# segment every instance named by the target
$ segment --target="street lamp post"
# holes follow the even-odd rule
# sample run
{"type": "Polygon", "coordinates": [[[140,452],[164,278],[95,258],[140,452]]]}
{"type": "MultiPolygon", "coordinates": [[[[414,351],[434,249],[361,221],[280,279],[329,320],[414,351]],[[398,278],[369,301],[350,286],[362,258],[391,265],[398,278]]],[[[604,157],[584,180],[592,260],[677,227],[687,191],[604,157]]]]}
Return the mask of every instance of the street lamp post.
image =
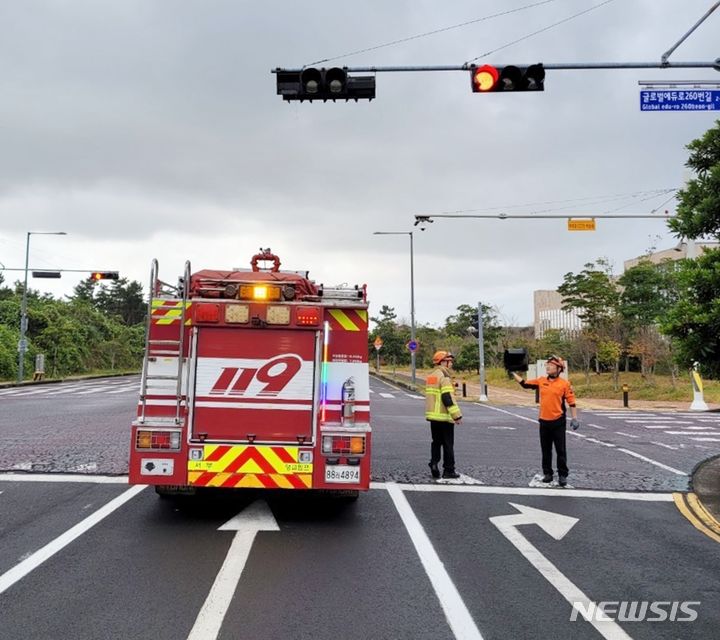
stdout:
{"type": "MultiPolygon", "coordinates": [[[[372,235],[405,235],[409,236],[410,242],[410,290],[411,302],[410,306],[411,324],[411,341],[415,342],[416,338],[415,311],[414,286],[414,249],[413,240],[414,232],[389,232],[377,231],[372,235]]],[[[416,351],[411,349],[411,377],[413,388],[416,384],[416,351]]]]}
{"type": "Polygon", "coordinates": [[[31,235],[67,235],[66,232],[27,232],[24,275],[24,283],[22,300],[21,305],[20,330],[20,339],[18,345],[18,375],[17,379],[18,383],[22,382],[24,378],[24,359],[27,349],[26,334],[28,322],[27,315],[27,299],[28,277],[29,253],[30,239],[31,235]]]}

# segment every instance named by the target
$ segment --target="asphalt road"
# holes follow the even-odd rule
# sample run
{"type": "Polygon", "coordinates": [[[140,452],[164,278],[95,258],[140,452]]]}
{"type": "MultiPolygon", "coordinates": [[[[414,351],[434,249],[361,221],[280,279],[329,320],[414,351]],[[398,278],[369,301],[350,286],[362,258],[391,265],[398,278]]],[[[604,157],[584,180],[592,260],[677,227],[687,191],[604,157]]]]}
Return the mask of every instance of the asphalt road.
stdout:
{"type": "Polygon", "coordinates": [[[423,400],[373,380],[374,488],[353,504],[293,493],[228,493],[178,501],[161,500],[149,489],[128,489],[125,478],[129,425],[136,401],[137,379],[115,379],[0,392],[0,469],[9,473],[0,474],[0,639],[202,639],[311,638],[331,639],[460,638],[713,638],[720,627],[720,560],[717,543],[695,530],[674,505],[671,491],[685,491],[693,465],[717,451],[720,427],[715,415],[583,413],[581,431],[568,437],[571,489],[529,487],[539,469],[539,444],[532,409],[464,405],[465,419],[456,436],[458,468],[464,475],[462,484],[432,483],[427,472],[430,436],[422,418],[423,400]],[[587,622],[581,614],[572,622],[572,603],[650,602],[669,614],[681,601],[698,613],[694,621],[587,622]],[[238,516],[230,531],[218,528],[238,516]]]}

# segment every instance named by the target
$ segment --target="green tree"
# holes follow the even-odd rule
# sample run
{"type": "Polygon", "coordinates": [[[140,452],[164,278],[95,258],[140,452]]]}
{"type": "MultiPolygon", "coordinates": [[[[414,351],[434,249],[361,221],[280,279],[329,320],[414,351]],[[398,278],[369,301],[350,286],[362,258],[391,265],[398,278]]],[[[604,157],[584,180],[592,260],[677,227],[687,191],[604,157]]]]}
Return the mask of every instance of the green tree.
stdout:
{"type": "Polygon", "coordinates": [[[678,204],[675,217],[668,221],[669,227],[678,235],[693,239],[705,236],[714,236],[720,240],[720,119],[700,138],[693,141],[685,147],[691,152],[685,165],[695,171],[695,177],[677,194],[678,204]]]}
{"type": "Polygon", "coordinates": [[[635,266],[630,268],[619,278],[618,283],[622,289],[619,301],[619,311],[624,320],[631,329],[649,326],[657,324],[677,298],[673,275],[673,268],[667,264],[659,265],[643,260],[635,266]]]}
{"type": "Polygon", "coordinates": [[[380,356],[381,361],[390,364],[407,364],[411,359],[405,346],[409,337],[409,328],[397,324],[397,315],[393,307],[383,305],[380,309],[377,316],[370,318],[376,324],[369,336],[369,353],[374,353],[374,340],[379,336],[383,341],[380,356]]]}
{"type": "Polygon", "coordinates": [[[586,263],[583,270],[578,273],[566,273],[561,284],[557,290],[563,297],[563,310],[576,310],[579,318],[585,322],[590,330],[597,332],[601,330],[603,325],[615,314],[619,299],[619,294],[616,286],[611,277],[607,261],[600,259],[593,263],[586,263]]]}
{"type": "Polygon", "coordinates": [[[675,339],[676,357],[679,363],[686,367],[691,367],[694,362],[699,362],[704,375],[714,378],[720,378],[720,250],[710,250],[694,260],[684,260],[676,274],[678,293],[678,299],[665,315],[661,323],[662,331],[675,339]]]}

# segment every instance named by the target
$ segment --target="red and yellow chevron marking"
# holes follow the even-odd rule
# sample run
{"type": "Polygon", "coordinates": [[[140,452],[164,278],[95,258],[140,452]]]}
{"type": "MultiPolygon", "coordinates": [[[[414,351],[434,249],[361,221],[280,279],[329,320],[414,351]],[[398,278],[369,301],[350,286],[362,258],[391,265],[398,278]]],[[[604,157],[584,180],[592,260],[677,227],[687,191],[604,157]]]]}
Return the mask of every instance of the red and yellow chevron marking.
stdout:
{"type": "MultiPolygon", "coordinates": [[[[181,300],[168,300],[156,299],[152,301],[152,324],[161,325],[169,325],[180,321],[183,303],[181,300]]],[[[192,305],[191,301],[185,303],[186,315],[185,326],[191,325],[191,319],[189,316],[189,311],[192,305]]]]}
{"type": "Polygon", "coordinates": [[[299,463],[299,448],[290,446],[218,445],[204,445],[204,459],[200,461],[188,460],[188,476],[189,484],[195,486],[234,488],[307,489],[312,488],[312,463],[299,463]]]}
{"type": "Polygon", "coordinates": [[[368,327],[368,314],[366,310],[350,310],[332,309],[328,311],[328,319],[331,330],[350,331],[367,331],[368,327]]]}

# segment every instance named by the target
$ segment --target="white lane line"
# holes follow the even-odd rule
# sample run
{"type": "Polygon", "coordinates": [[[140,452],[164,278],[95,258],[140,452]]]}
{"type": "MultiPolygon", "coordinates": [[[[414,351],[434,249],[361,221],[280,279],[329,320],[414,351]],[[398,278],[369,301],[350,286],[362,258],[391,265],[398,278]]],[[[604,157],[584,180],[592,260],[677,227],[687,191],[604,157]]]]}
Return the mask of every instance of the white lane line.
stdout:
{"type": "Polygon", "coordinates": [[[0,576],[0,594],[1,594],[76,539],[100,522],[105,518],[145,489],[145,485],[135,485],[121,494],[61,535],[0,576]]]}
{"type": "Polygon", "coordinates": [[[690,439],[694,440],[692,441],[705,442],[720,442],[720,438],[699,437],[694,437],[690,439]]]}
{"type": "Polygon", "coordinates": [[[76,474],[42,473],[33,474],[23,473],[0,473],[0,482],[4,481],[9,482],[38,482],[61,483],[86,483],[109,484],[128,484],[128,477],[124,475],[122,476],[110,476],[88,475],[76,474]]]}
{"type": "Polygon", "coordinates": [[[629,423],[641,423],[639,424],[650,422],[654,423],[658,423],[665,422],[669,424],[693,424],[693,421],[687,421],[671,419],[659,418],[654,418],[650,419],[627,419],[626,422],[629,423]]]}
{"type": "Polygon", "coordinates": [[[588,423],[588,426],[601,430],[605,430],[606,428],[606,427],[591,423],[588,423]]]}
{"type": "Polygon", "coordinates": [[[488,429],[499,430],[516,430],[516,427],[504,426],[488,426],[488,429]]]}
{"type": "Polygon", "coordinates": [[[630,450],[622,448],[618,448],[618,450],[649,463],[673,473],[677,475],[688,476],[688,473],[682,471],[669,466],[649,458],[630,450]]]}
{"type": "Polygon", "coordinates": [[[642,426],[647,429],[667,429],[673,426],[671,424],[655,425],[646,425],[648,424],[642,426]]]}
{"type": "MultiPolygon", "coordinates": [[[[689,474],[651,459],[628,449],[622,448],[610,443],[607,443],[585,436],[574,431],[566,432],[570,435],[576,436],[586,440],[592,442],[608,447],[617,448],[617,450],[642,460],[676,474],[679,475],[686,476],[689,474]]],[[[479,406],[484,406],[487,408],[511,415],[524,420],[535,422],[534,420],[525,417],[493,406],[476,403],[479,406]]]]}
{"type": "Polygon", "coordinates": [[[680,449],[680,447],[674,446],[668,444],[657,442],[652,442],[652,444],[672,450],[676,451],[680,449]]]}
{"type": "MultiPolygon", "coordinates": [[[[712,429],[714,427],[710,426],[689,426],[683,428],[687,430],[690,431],[696,430],[694,431],[707,431],[712,429]]],[[[720,433],[720,432],[716,432],[716,433],[720,433]]]]}
{"type": "Polygon", "coordinates": [[[598,439],[575,432],[568,432],[572,435],[593,443],[598,444],[605,447],[612,448],[616,448],[617,445],[612,443],[599,440],[598,439]]]}
{"type": "Polygon", "coordinates": [[[376,393],[375,392],[373,389],[369,389],[369,393],[372,394],[376,393]]]}
{"type": "Polygon", "coordinates": [[[411,394],[408,393],[407,396],[413,399],[416,399],[423,400],[426,399],[422,396],[411,394]]]}
{"type": "Polygon", "coordinates": [[[624,436],[631,438],[639,438],[639,436],[638,435],[634,435],[623,432],[615,432],[616,434],[624,436]]]}
{"type": "Polygon", "coordinates": [[[402,520],[441,605],[448,623],[454,635],[457,640],[482,640],[482,636],[456,587],[452,581],[422,525],[413,511],[402,491],[395,483],[387,483],[386,488],[402,520]]]}
{"type": "Polygon", "coordinates": [[[664,431],[664,433],[671,435],[682,435],[691,436],[700,435],[718,435],[718,431],[712,431],[704,430],[702,431],[695,431],[691,432],[685,431],[664,431]]]}
{"type": "MultiPolygon", "coordinates": [[[[520,487],[506,487],[467,485],[444,485],[433,483],[431,484],[404,484],[395,486],[401,487],[403,492],[443,492],[494,495],[553,496],[571,498],[595,498],[625,500],[647,502],[673,502],[673,493],[634,492],[575,489],[555,489],[520,487]]],[[[371,489],[387,489],[392,483],[372,482],[371,489]]]]}
{"type": "Polygon", "coordinates": [[[383,392],[380,392],[379,395],[384,398],[388,399],[392,399],[396,397],[392,394],[383,392]]]}

